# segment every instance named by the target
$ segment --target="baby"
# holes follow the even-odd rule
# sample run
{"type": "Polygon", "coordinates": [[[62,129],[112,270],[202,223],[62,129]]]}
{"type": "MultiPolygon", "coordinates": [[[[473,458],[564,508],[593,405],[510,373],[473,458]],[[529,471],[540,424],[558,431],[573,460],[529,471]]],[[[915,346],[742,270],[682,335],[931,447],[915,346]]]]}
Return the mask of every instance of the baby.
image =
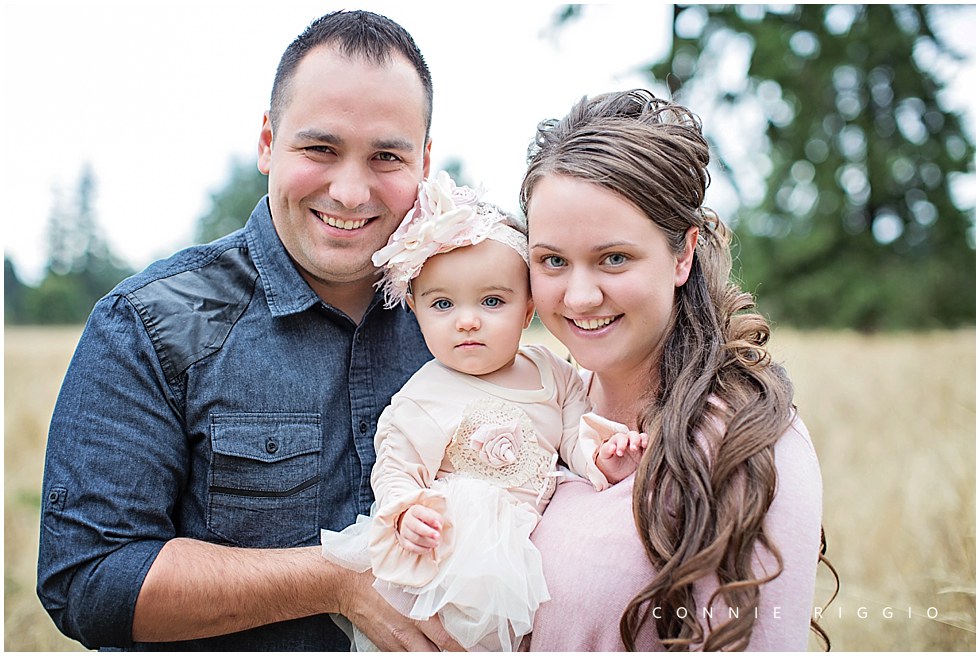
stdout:
{"type": "MultiPolygon", "coordinates": [[[[492,205],[479,202],[479,195],[468,187],[457,187],[444,171],[421,184],[417,204],[373,260],[384,272],[381,283],[389,308],[405,301],[415,314],[434,360],[423,366],[394,397],[381,416],[375,440],[377,460],[371,475],[376,499],[371,518],[363,517],[340,533],[322,531],[324,557],[358,571],[373,570],[377,589],[393,606],[415,620],[438,615],[449,633],[466,649],[513,651],[531,628],[535,609],[549,598],[538,552],[529,537],[555,490],[558,458],[600,490],[634,472],[647,436],[588,412],[589,405],[577,370],[543,347],[519,345],[534,312],[529,286],[527,237],[519,222],[492,205]]],[[[355,645],[362,651],[372,646],[355,630],[355,645]]]]}

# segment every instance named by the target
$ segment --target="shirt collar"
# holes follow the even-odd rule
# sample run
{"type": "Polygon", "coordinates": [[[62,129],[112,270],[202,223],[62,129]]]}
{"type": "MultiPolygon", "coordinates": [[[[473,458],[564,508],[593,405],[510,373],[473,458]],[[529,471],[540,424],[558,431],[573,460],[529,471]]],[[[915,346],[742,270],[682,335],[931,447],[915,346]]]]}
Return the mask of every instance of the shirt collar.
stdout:
{"type": "MultiPolygon", "coordinates": [[[[276,231],[268,204],[268,196],[264,196],[255,207],[245,227],[246,238],[253,261],[258,271],[272,315],[278,317],[299,313],[321,303],[321,299],[301,276],[276,231]]],[[[382,300],[382,293],[378,290],[365,312],[365,318],[372,313],[382,300]]]]}
{"type": "Polygon", "coordinates": [[[249,250],[259,274],[272,315],[277,317],[302,312],[319,303],[320,299],[299,273],[275,230],[268,204],[268,196],[264,196],[257,204],[246,225],[245,232],[249,250]]]}

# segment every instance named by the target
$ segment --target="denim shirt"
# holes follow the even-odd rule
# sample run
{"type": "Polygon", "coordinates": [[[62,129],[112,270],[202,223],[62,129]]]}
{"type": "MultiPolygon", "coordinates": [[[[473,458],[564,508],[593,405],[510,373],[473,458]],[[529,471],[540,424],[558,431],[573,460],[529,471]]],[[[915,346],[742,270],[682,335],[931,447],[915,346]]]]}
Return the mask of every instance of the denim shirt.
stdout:
{"type": "Polygon", "coordinates": [[[403,309],[384,310],[378,294],[357,326],[344,313],[323,303],[299,274],[277,236],[265,198],[255,208],[245,228],[210,244],[189,248],[121,283],[94,307],[67,372],[50,426],[43,485],[38,585],[40,599],[62,632],[90,648],[238,650],[347,650],[348,640],[325,614],[219,637],[168,644],[131,642],[135,602],[145,575],[165,542],[179,536],[244,548],[316,546],[321,527],[339,531],[370,508],[376,420],[395,392],[430,356],[413,315],[403,309]]]}

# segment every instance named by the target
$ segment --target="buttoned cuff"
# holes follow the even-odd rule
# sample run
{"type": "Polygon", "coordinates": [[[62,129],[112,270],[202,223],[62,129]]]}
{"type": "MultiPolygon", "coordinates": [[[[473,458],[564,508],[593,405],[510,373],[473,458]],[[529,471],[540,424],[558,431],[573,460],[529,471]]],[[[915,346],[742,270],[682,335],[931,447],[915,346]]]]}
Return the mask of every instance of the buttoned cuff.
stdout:
{"type": "Polygon", "coordinates": [[[70,613],[64,619],[66,626],[65,632],[78,638],[83,645],[91,649],[107,647],[129,647],[133,646],[132,633],[135,604],[145,577],[155,559],[164,545],[165,541],[141,541],[128,544],[114,551],[101,560],[78,572],[70,584],[68,606],[70,613]]]}

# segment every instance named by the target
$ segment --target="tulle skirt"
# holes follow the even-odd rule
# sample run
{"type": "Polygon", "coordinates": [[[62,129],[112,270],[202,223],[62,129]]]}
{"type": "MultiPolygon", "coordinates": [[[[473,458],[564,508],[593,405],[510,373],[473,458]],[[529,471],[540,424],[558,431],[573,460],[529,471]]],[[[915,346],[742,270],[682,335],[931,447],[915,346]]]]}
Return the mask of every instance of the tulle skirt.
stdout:
{"type": "MultiPolygon", "coordinates": [[[[455,542],[452,552],[441,564],[435,577],[424,586],[413,588],[376,580],[375,587],[392,606],[408,617],[423,620],[438,615],[449,634],[467,650],[514,651],[522,637],[531,631],[535,611],[549,596],[543,574],[540,554],[529,538],[539,518],[535,511],[515,501],[506,489],[484,480],[458,475],[451,475],[434,482],[432,489],[443,493],[447,501],[447,513],[454,526],[455,542]]],[[[368,550],[369,517],[359,516],[356,523],[339,533],[322,531],[323,554],[329,560],[356,571],[370,570],[368,550]]],[[[355,632],[355,645],[359,651],[371,650],[372,646],[355,632]]]]}

